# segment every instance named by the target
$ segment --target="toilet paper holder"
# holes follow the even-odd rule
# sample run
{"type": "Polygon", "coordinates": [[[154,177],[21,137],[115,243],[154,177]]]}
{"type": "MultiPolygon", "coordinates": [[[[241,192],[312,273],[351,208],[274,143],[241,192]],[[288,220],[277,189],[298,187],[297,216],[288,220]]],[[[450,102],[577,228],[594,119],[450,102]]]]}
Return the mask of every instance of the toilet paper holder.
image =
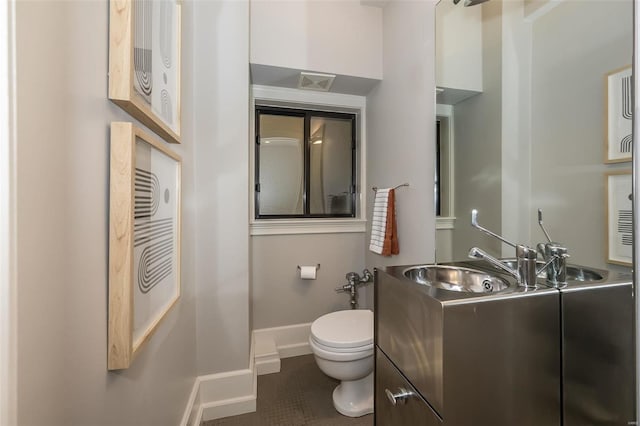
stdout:
{"type": "MultiPolygon", "coordinates": [[[[316,269],[320,269],[320,265],[319,262],[316,266],[316,269]]],[[[297,265],[297,269],[300,270],[301,270],[301,266],[299,265],[297,265]]]]}

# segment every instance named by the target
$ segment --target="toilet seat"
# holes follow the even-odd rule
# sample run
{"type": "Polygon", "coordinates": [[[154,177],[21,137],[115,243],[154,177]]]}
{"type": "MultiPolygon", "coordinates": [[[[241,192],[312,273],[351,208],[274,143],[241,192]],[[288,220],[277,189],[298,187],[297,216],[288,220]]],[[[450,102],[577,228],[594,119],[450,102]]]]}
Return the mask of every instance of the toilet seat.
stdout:
{"type": "Polygon", "coordinates": [[[335,352],[357,352],[372,349],[373,345],[373,312],[370,310],[344,310],[326,314],[315,320],[311,326],[311,339],[322,348],[328,351],[335,352]]]}
{"type": "Polygon", "coordinates": [[[313,354],[318,358],[338,362],[346,362],[355,361],[367,358],[372,358],[374,353],[373,344],[362,347],[348,349],[344,348],[338,349],[325,346],[319,343],[310,335],[309,344],[313,354]]]}
{"type": "Polygon", "coordinates": [[[320,342],[312,335],[310,337],[310,343],[311,343],[318,348],[327,352],[342,353],[352,353],[370,351],[373,349],[373,343],[371,343],[361,346],[342,348],[329,346],[324,344],[320,342]]]}

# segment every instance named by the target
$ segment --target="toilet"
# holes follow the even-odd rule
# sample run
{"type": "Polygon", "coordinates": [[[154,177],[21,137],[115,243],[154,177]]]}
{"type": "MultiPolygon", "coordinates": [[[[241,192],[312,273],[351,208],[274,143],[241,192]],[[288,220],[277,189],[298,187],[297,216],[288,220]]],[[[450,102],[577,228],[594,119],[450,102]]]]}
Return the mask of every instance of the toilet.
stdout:
{"type": "Polygon", "coordinates": [[[374,352],[373,337],[373,312],[369,310],[346,310],[334,312],[324,315],[314,321],[311,326],[311,333],[309,339],[310,346],[319,367],[325,374],[342,382],[333,390],[333,400],[334,406],[339,413],[351,417],[359,417],[373,412],[373,356],[374,352]]]}

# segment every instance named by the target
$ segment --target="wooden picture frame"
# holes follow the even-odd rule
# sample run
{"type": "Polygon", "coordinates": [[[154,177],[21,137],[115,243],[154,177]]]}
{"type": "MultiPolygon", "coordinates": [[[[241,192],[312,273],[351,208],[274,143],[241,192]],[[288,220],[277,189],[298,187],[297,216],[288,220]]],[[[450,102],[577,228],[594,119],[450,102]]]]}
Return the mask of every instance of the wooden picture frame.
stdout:
{"type": "Polygon", "coordinates": [[[615,163],[631,161],[632,157],[632,70],[631,65],[609,72],[605,78],[606,100],[606,119],[605,152],[605,163],[615,163]]]}
{"type": "Polygon", "coordinates": [[[633,244],[632,213],[632,179],[631,170],[621,170],[606,173],[605,178],[606,199],[607,201],[606,212],[607,234],[607,250],[606,254],[608,263],[616,264],[631,267],[633,262],[632,251],[633,244]]]}
{"type": "Polygon", "coordinates": [[[173,143],[181,143],[181,9],[180,0],[110,0],[109,45],[109,98],[115,103],[167,141],[173,143]]]}
{"type": "Polygon", "coordinates": [[[142,347],[149,339],[161,321],[180,298],[181,208],[181,158],[152,136],[131,123],[123,122],[111,122],[109,261],[108,357],[108,370],[128,368],[142,347]]]}

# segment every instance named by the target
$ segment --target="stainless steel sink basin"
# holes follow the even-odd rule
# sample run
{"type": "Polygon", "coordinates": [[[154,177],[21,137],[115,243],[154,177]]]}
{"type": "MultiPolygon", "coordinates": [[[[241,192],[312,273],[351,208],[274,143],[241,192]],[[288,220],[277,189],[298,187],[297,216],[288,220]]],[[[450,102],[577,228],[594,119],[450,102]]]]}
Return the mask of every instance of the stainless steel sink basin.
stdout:
{"type": "MultiPolygon", "coordinates": [[[[578,281],[582,282],[599,281],[604,279],[603,275],[596,271],[588,268],[577,266],[573,266],[569,265],[567,268],[566,277],[568,281],[578,281]]],[[[506,265],[514,269],[518,268],[515,260],[508,260],[502,262],[506,265]]],[[[540,278],[546,278],[546,271],[543,270],[538,276],[540,278]]],[[[538,261],[537,269],[541,268],[544,264],[544,262],[538,261]]]]}
{"type": "Polygon", "coordinates": [[[479,293],[497,292],[509,288],[509,282],[499,277],[477,270],[463,267],[439,265],[432,265],[428,266],[421,266],[409,268],[404,271],[404,276],[419,284],[438,288],[451,291],[479,293]]]}

